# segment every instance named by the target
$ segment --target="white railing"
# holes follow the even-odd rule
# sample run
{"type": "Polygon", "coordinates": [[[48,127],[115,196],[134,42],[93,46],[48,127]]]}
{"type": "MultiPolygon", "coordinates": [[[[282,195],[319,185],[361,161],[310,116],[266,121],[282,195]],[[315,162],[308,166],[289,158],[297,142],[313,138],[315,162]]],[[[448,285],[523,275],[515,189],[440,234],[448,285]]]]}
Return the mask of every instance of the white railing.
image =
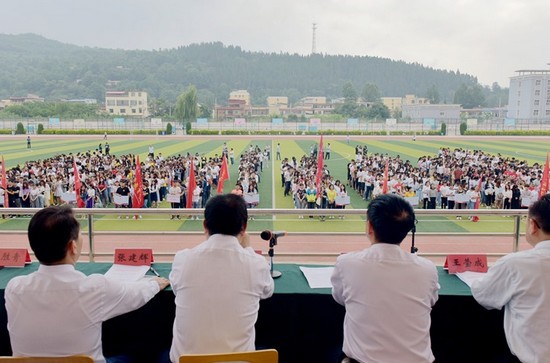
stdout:
{"type": "MultiPolygon", "coordinates": [[[[87,234],[89,249],[89,261],[94,261],[95,256],[107,255],[95,252],[94,240],[97,234],[112,234],[116,233],[154,235],[179,234],[183,235],[190,234],[202,235],[203,231],[141,231],[137,232],[121,231],[117,232],[107,231],[96,231],[94,217],[108,215],[124,216],[147,215],[159,215],[167,217],[171,215],[192,216],[202,216],[204,209],[177,209],[163,208],[137,209],[103,208],[86,209],[82,208],[73,208],[76,214],[87,221],[87,234]]],[[[486,209],[455,209],[451,210],[443,209],[415,209],[416,217],[443,216],[507,216],[512,218],[513,224],[513,232],[417,232],[417,236],[431,235],[452,236],[488,236],[511,237],[513,242],[509,252],[518,252],[521,234],[521,219],[528,214],[526,209],[512,210],[486,209]]],[[[305,214],[315,216],[361,216],[365,219],[366,209],[249,209],[248,212],[250,217],[263,216],[269,216],[269,218],[261,218],[261,222],[274,221],[278,216],[291,215],[301,215],[305,214]]],[[[33,208],[0,208],[0,214],[5,215],[30,216],[40,210],[33,208]]],[[[363,235],[365,232],[320,232],[315,230],[315,224],[312,224],[311,231],[292,232],[292,234],[323,235],[329,234],[348,235],[363,235]]],[[[293,252],[279,255],[307,257],[336,256],[336,253],[329,253],[293,252]]],[[[0,239],[3,234],[26,234],[26,228],[17,230],[0,228],[0,239]]],[[[260,230],[255,230],[251,224],[248,231],[252,234],[259,234],[260,230]]],[[[423,253],[421,255],[444,256],[440,253],[430,254],[423,253]]],[[[506,253],[494,253],[487,255],[500,256],[506,253]]]]}

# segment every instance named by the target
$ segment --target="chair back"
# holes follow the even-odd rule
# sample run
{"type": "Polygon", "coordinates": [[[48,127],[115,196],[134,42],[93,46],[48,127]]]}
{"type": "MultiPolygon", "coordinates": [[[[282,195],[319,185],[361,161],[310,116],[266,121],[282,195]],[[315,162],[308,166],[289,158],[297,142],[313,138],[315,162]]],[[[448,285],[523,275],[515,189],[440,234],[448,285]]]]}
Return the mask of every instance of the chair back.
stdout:
{"type": "Polygon", "coordinates": [[[94,363],[93,357],[82,355],[74,355],[76,356],[56,357],[0,357],[0,363],[94,363]]]}
{"type": "Polygon", "coordinates": [[[274,349],[268,349],[264,350],[260,350],[247,352],[217,353],[219,354],[186,354],[180,356],[179,363],[210,363],[233,362],[262,363],[278,363],[278,352],[274,349]]]}

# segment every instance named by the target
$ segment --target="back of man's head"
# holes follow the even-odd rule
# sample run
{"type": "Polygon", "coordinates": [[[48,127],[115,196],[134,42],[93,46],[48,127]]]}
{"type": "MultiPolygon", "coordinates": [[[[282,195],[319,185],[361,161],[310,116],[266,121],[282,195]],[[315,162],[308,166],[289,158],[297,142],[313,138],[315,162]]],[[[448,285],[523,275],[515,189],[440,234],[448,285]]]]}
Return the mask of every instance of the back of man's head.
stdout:
{"type": "Polygon", "coordinates": [[[550,194],[546,194],[532,204],[529,208],[529,217],[535,220],[541,230],[546,234],[550,235],[550,194]]]}
{"type": "Polygon", "coordinates": [[[367,212],[367,217],[373,228],[375,237],[377,242],[393,244],[400,244],[407,234],[415,226],[415,216],[413,208],[406,200],[399,196],[392,194],[382,194],[373,199],[369,205],[367,212]]]}
{"type": "Polygon", "coordinates": [[[37,259],[43,264],[49,265],[60,261],[65,258],[67,251],[67,247],[70,241],[78,239],[80,228],[78,221],[75,218],[72,209],[67,206],[56,207],[56,205],[51,207],[43,208],[32,217],[28,227],[28,237],[30,245],[37,259]]]}
{"type": "Polygon", "coordinates": [[[242,196],[234,194],[222,194],[211,198],[206,204],[204,213],[205,217],[205,226],[210,235],[221,234],[236,236],[246,228],[248,216],[246,204],[242,196]]]}

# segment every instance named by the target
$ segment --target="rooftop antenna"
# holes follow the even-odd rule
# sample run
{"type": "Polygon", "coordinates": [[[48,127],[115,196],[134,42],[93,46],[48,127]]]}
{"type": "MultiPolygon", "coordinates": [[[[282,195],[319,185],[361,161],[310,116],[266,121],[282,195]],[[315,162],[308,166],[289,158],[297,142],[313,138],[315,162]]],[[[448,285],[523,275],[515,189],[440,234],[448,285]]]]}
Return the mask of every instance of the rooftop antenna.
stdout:
{"type": "Polygon", "coordinates": [[[312,30],[313,28],[312,39],[312,49],[311,54],[315,54],[317,53],[316,46],[316,34],[317,24],[315,23],[311,24],[313,25],[312,30]]]}

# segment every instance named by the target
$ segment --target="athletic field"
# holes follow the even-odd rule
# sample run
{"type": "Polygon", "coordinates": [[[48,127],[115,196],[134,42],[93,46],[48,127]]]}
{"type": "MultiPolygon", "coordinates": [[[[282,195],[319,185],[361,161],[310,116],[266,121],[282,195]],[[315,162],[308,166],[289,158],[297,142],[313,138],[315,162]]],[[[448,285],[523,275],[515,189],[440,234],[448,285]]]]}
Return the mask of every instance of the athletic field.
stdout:
{"type": "MultiPolygon", "coordinates": [[[[142,161],[146,156],[150,145],[154,146],[155,154],[162,153],[165,157],[190,152],[208,156],[221,155],[223,142],[235,150],[235,165],[230,166],[231,179],[226,181],[224,191],[229,192],[235,184],[237,172],[238,155],[252,145],[257,145],[263,150],[266,145],[271,145],[271,160],[265,163],[259,185],[260,201],[259,208],[294,208],[292,197],[284,197],[280,179],[280,161],[274,160],[276,144],[280,142],[282,158],[295,156],[299,160],[302,155],[309,154],[311,145],[320,141],[318,136],[225,137],[209,136],[107,136],[112,155],[139,154],[142,161]]],[[[355,147],[367,145],[369,153],[384,153],[410,160],[414,166],[420,156],[436,156],[440,147],[478,149],[488,153],[510,156],[533,163],[544,163],[549,146],[549,138],[491,137],[484,138],[462,137],[417,137],[415,142],[409,137],[367,137],[353,138],[324,136],[324,145],[331,144],[331,159],[325,162],[332,175],[345,183],[347,163],[353,158],[355,147]]],[[[96,149],[100,143],[104,144],[103,135],[91,136],[57,136],[32,135],[32,149],[27,149],[26,135],[0,136],[0,153],[4,158],[8,169],[27,160],[36,160],[56,155],[92,151],[96,149]]],[[[316,218],[299,219],[297,215],[278,215],[273,218],[269,216],[261,216],[249,222],[249,231],[260,231],[265,229],[284,230],[295,232],[364,232],[363,216],[347,216],[345,220],[331,219],[321,222],[316,218]]],[[[185,219],[172,221],[161,215],[145,215],[141,220],[120,220],[113,216],[106,215],[95,219],[95,231],[202,231],[202,222],[185,219]]],[[[506,232],[511,233],[513,229],[512,219],[501,216],[484,216],[479,222],[474,223],[465,218],[459,222],[452,216],[419,217],[418,232],[506,232]]],[[[26,230],[26,219],[0,219],[0,230],[26,230]]],[[[347,188],[352,202],[348,209],[366,209],[368,204],[353,189],[347,188]]],[[[169,207],[167,203],[160,207],[169,207]]]]}

